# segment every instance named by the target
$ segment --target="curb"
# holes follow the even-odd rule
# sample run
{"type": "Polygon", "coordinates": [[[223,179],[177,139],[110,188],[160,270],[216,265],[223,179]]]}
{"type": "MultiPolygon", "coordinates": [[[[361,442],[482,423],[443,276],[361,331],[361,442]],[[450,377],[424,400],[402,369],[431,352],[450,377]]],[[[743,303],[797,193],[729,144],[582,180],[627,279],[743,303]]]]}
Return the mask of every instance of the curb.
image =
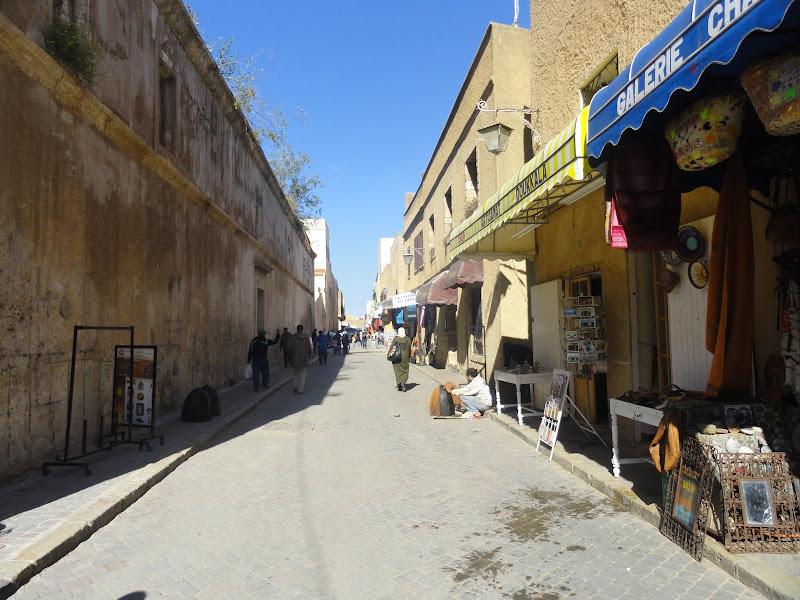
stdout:
{"type": "Polygon", "coordinates": [[[292,380],[290,375],[286,380],[274,383],[251,403],[229,413],[219,420],[216,428],[186,449],[176,452],[138,470],[119,485],[115,497],[101,497],[95,502],[69,516],[66,521],[23,550],[17,558],[0,564],[0,600],[5,600],[36,575],[62,558],[142,497],[145,493],[175,470],[183,463],[205,447],[230,426],[257,408],[263,401],[292,380]]]}

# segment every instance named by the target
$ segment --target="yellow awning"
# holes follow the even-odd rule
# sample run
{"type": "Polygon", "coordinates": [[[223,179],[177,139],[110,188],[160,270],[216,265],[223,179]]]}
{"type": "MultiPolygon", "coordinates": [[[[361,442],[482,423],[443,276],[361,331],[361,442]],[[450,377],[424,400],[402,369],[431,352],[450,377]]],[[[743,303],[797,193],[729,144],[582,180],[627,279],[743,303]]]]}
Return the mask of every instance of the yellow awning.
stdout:
{"type": "Polygon", "coordinates": [[[592,170],[588,163],[586,149],[586,130],[588,111],[587,106],[570,125],[554,138],[526,164],[471,216],[452,231],[448,243],[449,258],[453,260],[504,224],[511,221],[532,224],[547,222],[549,207],[602,175],[592,170]]]}

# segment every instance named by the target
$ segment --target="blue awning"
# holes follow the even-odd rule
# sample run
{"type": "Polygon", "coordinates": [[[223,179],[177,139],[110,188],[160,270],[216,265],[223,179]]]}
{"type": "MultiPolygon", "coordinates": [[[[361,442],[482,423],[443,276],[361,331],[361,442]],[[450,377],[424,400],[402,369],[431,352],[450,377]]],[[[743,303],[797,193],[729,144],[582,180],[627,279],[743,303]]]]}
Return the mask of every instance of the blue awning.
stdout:
{"type": "Polygon", "coordinates": [[[692,91],[706,70],[713,65],[730,65],[728,72],[721,70],[713,76],[738,72],[752,58],[769,54],[798,41],[797,24],[800,0],[694,0],[652,41],[637,52],[632,62],[607,86],[596,93],[590,104],[587,133],[588,137],[587,150],[590,157],[600,159],[607,146],[617,144],[625,129],[639,129],[650,111],[663,112],[674,93],[679,90],[692,91]],[[757,33],[781,31],[783,35],[757,33]]]}

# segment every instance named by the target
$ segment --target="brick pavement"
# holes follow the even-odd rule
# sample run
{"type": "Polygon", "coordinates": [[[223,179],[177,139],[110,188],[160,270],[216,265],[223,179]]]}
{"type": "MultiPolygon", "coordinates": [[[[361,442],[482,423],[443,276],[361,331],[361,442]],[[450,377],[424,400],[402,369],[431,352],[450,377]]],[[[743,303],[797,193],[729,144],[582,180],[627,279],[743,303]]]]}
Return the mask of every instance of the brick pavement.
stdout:
{"type": "MultiPolygon", "coordinates": [[[[390,367],[379,353],[354,351],[349,357],[330,356],[328,366],[313,365],[304,396],[294,396],[287,385],[267,398],[84,543],[22,587],[14,598],[209,598],[509,598],[513,600],[575,598],[756,598],[761,597],[709,562],[697,563],[649,525],[543,456],[533,454],[530,446],[489,419],[433,421],[426,413],[432,383],[428,379],[403,394],[394,390],[390,367]]],[[[424,379],[415,370],[411,382],[424,379]]]]}

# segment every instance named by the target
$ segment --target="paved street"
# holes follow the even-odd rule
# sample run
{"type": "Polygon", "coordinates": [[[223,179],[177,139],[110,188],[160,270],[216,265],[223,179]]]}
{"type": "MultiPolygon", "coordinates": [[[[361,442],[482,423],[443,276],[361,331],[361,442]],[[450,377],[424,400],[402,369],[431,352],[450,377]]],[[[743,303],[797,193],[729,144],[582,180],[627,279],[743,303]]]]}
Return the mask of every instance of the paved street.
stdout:
{"type": "Polygon", "coordinates": [[[330,354],[327,366],[311,366],[305,396],[295,396],[289,383],[219,437],[216,444],[195,455],[133,505],[62,560],[36,576],[13,596],[18,599],[55,598],[111,599],[176,598],[370,598],[509,598],[515,600],[583,598],[706,598],[731,599],[760,597],[708,562],[697,563],[648,524],[614,505],[611,501],[490,420],[432,420],[426,413],[433,382],[413,370],[408,393],[396,392],[391,367],[382,354],[358,349],[346,357],[330,354]]]}

